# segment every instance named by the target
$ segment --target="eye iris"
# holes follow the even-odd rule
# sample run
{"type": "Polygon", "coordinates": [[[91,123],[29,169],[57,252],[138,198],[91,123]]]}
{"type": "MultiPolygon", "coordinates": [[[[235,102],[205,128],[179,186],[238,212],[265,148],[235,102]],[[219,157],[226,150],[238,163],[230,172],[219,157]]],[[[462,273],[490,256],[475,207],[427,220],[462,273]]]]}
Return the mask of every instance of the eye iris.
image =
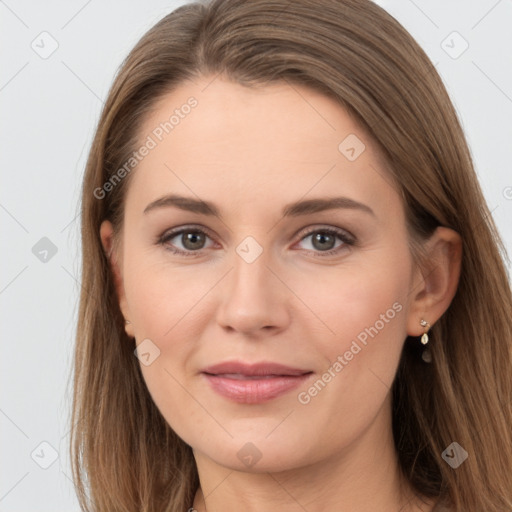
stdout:
{"type": "Polygon", "coordinates": [[[313,246],[318,249],[328,250],[333,248],[335,243],[335,237],[330,234],[320,232],[313,235],[313,246]],[[320,245],[318,246],[316,245],[317,241],[320,245]],[[324,244],[327,240],[327,245],[324,244]]]}
{"type": "Polygon", "coordinates": [[[186,232],[182,234],[182,242],[184,247],[191,250],[196,249],[200,249],[204,243],[204,239],[205,237],[203,233],[197,232],[186,232]]]}

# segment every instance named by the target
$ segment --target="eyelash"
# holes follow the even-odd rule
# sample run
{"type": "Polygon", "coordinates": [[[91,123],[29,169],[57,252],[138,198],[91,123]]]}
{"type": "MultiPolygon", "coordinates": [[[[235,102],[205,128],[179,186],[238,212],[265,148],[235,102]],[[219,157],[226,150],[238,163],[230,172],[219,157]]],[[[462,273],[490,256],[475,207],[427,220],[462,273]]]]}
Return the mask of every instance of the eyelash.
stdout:
{"type": "MultiPolygon", "coordinates": [[[[336,236],[344,243],[336,248],[325,251],[306,251],[312,253],[317,257],[326,257],[338,254],[342,250],[348,246],[355,246],[357,242],[356,238],[345,231],[338,228],[330,227],[323,227],[310,230],[302,234],[300,241],[316,233],[322,233],[336,236]]],[[[193,251],[184,251],[168,245],[168,241],[185,232],[190,232],[203,234],[211,238],[209,231],[195,226],[186,226],[177,229],[165,232],[157,238],[157,244],[164,246],[166,250],[168,250],[175,254],[182,255],[188,257],[195,257],[200,255],[204,249],[193,251]]]]}

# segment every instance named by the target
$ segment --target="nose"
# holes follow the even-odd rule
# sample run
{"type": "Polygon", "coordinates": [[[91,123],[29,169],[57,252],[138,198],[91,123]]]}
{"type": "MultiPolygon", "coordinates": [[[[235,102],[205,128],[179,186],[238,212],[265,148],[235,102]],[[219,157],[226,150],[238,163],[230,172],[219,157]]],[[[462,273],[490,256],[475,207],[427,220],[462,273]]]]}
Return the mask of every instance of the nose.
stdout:
{"type": "Polygon", "coordinates": [[[290,318],[290,300],[292,293],[283,283],[284,279],[280,279],[277,272],[271,268],[264,251],[255,261],[248,263],[236,253],[234,257],[234,266],[226,277],[220,290],[221,298],[217,313],[217,323],[225,329],[238,332],[254,337],[266,333],[275,333],[287,328],[290,318]]]}

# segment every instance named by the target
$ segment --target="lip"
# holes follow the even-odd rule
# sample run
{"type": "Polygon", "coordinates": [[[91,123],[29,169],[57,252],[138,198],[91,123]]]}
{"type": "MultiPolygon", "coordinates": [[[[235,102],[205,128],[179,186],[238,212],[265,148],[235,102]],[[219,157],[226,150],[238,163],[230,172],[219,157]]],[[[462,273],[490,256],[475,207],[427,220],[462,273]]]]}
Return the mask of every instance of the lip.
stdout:
{"type": "Polygon", "coordinates": [[[248,363],[234,360],[236,361],[226,361],[207,367],[202,370],[203,373],[216,374],[239,374],[247,376],[267,376],[271,375],[278,376],[299,376],[310,372],[310,370],[291,367],[277,363],[264,361],[256,363],[248,363]]]}
{"type": "Polygon", "coordinates": [[[310,377],[313,372],[309,370],[294,368],[277,363],[265,362],[250,364],[238,361],[228,361],[204,368],[201,373],[206,378],[213,390],[225,397],[238,403],[253,404],[267,402],[297,387],[310,377]]]}

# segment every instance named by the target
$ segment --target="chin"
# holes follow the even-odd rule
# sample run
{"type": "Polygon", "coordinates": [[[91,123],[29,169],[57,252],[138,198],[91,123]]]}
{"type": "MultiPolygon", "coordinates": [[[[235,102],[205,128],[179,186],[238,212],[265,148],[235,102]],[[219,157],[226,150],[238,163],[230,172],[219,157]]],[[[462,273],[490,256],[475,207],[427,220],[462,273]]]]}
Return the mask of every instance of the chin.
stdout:
{"type": "Polygon", "coordinates": [[[254,473],[280,472],[294,469],[311,464],[314,460],[314,455],[319,453],[317,448],[304,446],[304,436],[297,432],[296,436],[283,435],[279,436],[272,433],[266,438],[267,434],[262,433],[253,437],[244,434],[222,442],[217,439],[205,444],[203,438],[202,443],[193,449],[196,456],[200,453],[209,458],[217,464],[235,471],[254,473]]]}

